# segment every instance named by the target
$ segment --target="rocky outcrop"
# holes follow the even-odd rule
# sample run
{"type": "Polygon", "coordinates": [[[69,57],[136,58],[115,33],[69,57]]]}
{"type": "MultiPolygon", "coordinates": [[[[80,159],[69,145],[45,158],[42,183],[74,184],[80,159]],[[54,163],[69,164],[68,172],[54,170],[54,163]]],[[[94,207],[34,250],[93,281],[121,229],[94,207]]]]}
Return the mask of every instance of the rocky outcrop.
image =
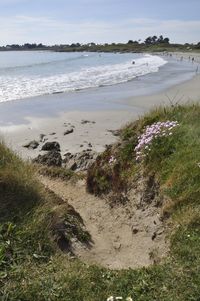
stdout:
{"type": "Polygon", "coordinates": [[[35,163],[36,163],[48,166],[54,166],[61,167],[62,165],[62,159],[61,155],[59,151],[56,151],[52,150],[54,151],[49,151],[49,152],[43,155],[37,155],[39,156],[32,161],[35,163]]]}
{"type": "Polygon", "coordinates": [[[89,150],[84,150],[78,153],[74,154],[73,154],[69,152],[64,155],[65,158],[62,161],[62,157],[59,150],[51,150],[43,154],[38,155],[32,162],[48,166],[53,166],[62,167],[75,171],[83,171],[87,170],[90,165],[94,162],[98,154],[97,153],[93,151],[88,149],[89,150]]]}
{"type": "Polygon", "coordinates": [[[90,165],[94,162],[97,156],[97,153],[91,150],[84,150],[80,152],[75,154],[67,153],[63,156],[65,156],[65,158],[63,161],[63,163],[65,167],[74,171],[82,171],[87,170],[90,165]]]}

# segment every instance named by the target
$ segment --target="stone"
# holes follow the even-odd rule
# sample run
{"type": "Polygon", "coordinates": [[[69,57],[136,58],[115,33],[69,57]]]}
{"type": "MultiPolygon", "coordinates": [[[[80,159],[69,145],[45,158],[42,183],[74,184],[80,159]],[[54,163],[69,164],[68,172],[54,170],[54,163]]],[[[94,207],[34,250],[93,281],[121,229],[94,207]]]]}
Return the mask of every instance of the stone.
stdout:
{"type": "Polygon", "coordinates": [[[47,142],[42,146],[41,150],[44,151],[60,151],[60,144],[58,142],[54,141],[52,142],[47,142]]]}
{"type": "Polygon", "coordinates": [[[140,231],[136,228],[133,228],[132,231],[133,234],[136,234],[140,231]]]}
{"type": "Polygon", "coordinates": [[[44,142],[44,137],[47,135],[44,134],[40,134],[39,138],[40,142],[44,142]]]}
{"type": "Polygon", "coordinates": [[[120,135],[120,131],[118,130],[106,130],[111,133],[115,136],[119,136],[120,135]]]}
{"type": "Polygon", "coordinates": [[[82,119],[81,124],[85,124],[90,123],[95,124],[96,122],[95,121],[83,120],[82,119]]]}
{"type": "Polygon", "coordinates": [[[23,147],[30,149],[36,149],[39,145],[38,141],[34,140],[29,142],[28,143],[23,145],[23,147]]]}
{"type": "Polygon", "coordinates": [[[74,132],[74,129],[72,128],[68,129],[64,132],[64,135],[66,135],[70,134],[74,132]]]}
{"type": "Polygon", "coordinates": [[[157,233],[155,232],[154,232],[151,237],[152,241],[153,240],[157,237],[157,233]]]}
{"type": "Polygon", "coordinates": [[[39,156],[32,161],[35,163],[36,163],[49,166],[54,166],[61,167],[62,165],[62,159],[61,155],[59,151],[49,151],[49,152],[43,155],[37,155],[39,156]]]}
{"type": "Polygon", "coordinates": [[[63,161],[65,163],[69,162],[68,161],[74,157],[74,155],[69,152],[68,152],[64,154],[64,158],[65,157],[63,161]]]}
{"type": "Polygon", "coordinates": [[[74,171],[83,171],[87,170],[90,165],[94,162],[97,156],[97,153],[91,150],[88,151],[84,150],[80,152],[73,155],[70,153],[65,154],[65,158],[63,161],[65,167],[74,171]]]}

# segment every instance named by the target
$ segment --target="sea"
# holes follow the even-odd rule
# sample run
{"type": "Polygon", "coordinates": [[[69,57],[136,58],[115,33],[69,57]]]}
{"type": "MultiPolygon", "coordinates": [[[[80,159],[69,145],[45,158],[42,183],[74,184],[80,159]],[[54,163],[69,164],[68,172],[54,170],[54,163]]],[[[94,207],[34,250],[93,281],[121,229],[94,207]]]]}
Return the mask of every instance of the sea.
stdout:
{"type": "Polygon", "coordinates": [[[57,93],[78,91],[98,87],[112,86],[128,82],[146,75],[159,72],[160,68],[168,63],[166,59],[157,55],[126,53],[91,53],[77,52],[67,53],[44,51],[8,51],[6,52],[0,52],[0,102],[5,102],[38,96],[57,93]]]}
{"type": "MultiPolygon", "coordinates": [[[[8,51],[4,52],[0,52],[0,128],[5,126],[28,123],[28,118],[42,118],[59,116],[62,112],[77,111],[87,112],[91,111],[126,110],[136,112],[143,114],[143,106],[140,108],[131,104],[128,100],[139,96],[152,95],[166,91],[167,89],[180,83],[191,79],[196,73],[196,65],[187,59],[181,60],[180,55],[176,54],[170,55],[166,53],[158,54],[117,53],[77,52],[66,53],[49,51],[8,51]]],[[[177,95],[173,95],[169,97],[181,98],[180,91],[177,95]]]]}

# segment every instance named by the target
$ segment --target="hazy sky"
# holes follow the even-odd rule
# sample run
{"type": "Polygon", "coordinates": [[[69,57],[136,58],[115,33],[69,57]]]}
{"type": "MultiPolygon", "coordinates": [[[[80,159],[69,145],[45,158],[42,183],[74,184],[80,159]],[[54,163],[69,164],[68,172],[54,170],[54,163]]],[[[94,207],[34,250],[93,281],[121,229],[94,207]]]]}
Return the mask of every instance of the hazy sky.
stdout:
{"type": "Polygon", "coordinates": [[[172,42],[191,42],[193,43],[200,42],[200,0],[0,0],[0,45],[15,43],[21,44],[27,42],[32,43],[34,42],[48,44],[80,42],[82,43],[89,42],[103,43],[106,42],[126,42],[130,39],[136,40],[145,38],[150,35],[161,35],[168,36],[172,42]]]}

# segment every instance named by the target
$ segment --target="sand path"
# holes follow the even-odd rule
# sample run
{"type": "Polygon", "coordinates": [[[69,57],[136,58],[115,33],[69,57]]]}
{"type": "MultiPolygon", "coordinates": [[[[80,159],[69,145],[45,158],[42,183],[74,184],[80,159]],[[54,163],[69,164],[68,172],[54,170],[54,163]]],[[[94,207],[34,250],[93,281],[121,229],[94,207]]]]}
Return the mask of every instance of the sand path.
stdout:
{"type": "Polygon", "coordinates": [[[84,247],[77,243],[74,246],[74,254],[86,263],[93,264],[99,264],[105,267],[113,269],[131,268],[146,266],[154,262],[166,254],[167,246],[165,240],[165,235],[163,226],[159,218],[159,209],[154,206],[138,207],[138,203],[140,194],[133,190],[129,194],[129,202],[124,205],[119,205],[112,208],[106,199],[96,197],[86,192],[84,179],[74,183],[67,183],[59,179],[51,179],[46,177],[40,176],[40,180],[45,186],[71,205],[81,216],[87,231],[90,233],[93,243],[91,248],[84,247]]]}

